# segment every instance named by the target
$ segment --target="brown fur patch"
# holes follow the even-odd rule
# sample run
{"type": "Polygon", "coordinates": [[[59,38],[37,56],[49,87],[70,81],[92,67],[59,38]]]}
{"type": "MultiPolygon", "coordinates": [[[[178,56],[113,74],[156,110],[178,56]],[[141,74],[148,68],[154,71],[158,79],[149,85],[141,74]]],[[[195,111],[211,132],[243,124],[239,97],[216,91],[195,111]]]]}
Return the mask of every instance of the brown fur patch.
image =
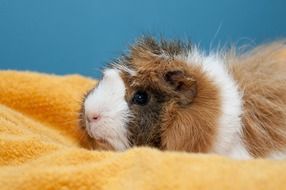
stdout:
{"type": "Polygon", "coordinates": [[[162,123],[162,145],[163,149],[174,150],[180,150],[194,152],[208,152],[213,144],[217,129],[217,125],[218,119],[220,115],[220,99],[218,90],[213,83],[209,80],[205,74],[200,68],[187,66],[186,68],[197,82],[197,94],[193,101],[191,105],[186,106],[182,107],[178,105],[174,102],[168,103],[165,108],[165,112],[163,116],[162,123]]]}
{"type": "Polygon", "coordinates": [[[244,93],[243,99],[244,101],[244,107],[242,119],[244,127],[243,130],[243,138],[249,152],[255,157],[263,157],[274,151],[285,151],[286,147],[286,60],[285,56],[279,56],[282,52],[286,52],[286,48],[285,43],[280,42],[269,45],[259,47],[248,53],[241,56],[238,56],[234,54],[229,54],[227,59],[230,64],[230,69],[235,79],[238,83],[240,88],[244,93]]]}

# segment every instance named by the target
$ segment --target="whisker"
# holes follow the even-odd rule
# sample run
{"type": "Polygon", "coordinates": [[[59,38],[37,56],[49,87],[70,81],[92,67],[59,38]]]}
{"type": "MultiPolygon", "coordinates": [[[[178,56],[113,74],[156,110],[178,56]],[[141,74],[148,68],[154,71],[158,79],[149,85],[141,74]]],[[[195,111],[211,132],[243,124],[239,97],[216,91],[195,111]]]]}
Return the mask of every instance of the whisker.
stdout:
{"type": "Polygon", "coordinates": [[[213,50],[212,49],[213,44],[219,33],[222,27],[223,23],[222,21],[221,21],[212,39],[211,39],[209,47],[209,51],[213,50]]]}

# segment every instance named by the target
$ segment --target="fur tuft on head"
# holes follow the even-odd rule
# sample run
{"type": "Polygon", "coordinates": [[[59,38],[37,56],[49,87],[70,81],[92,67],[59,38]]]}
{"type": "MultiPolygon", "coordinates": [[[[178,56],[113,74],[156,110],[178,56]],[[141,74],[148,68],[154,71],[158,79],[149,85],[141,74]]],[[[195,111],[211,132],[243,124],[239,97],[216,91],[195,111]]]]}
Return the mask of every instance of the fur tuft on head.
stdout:
{"type": "Polygon", "coordinates": [[[191,51],[192,47],[191,43],[184,43],[181,41],[177,40],[169,41],[162,39],[158,42],[152,37],[148,36],[145,36],[145,37],[138,38],[140,39],[130,48],[130,57],[140,59],[151,58],[148,56],[155,57],[163,57],[167,58],[172,59],[179,55],[186,55],[191,51]]]}

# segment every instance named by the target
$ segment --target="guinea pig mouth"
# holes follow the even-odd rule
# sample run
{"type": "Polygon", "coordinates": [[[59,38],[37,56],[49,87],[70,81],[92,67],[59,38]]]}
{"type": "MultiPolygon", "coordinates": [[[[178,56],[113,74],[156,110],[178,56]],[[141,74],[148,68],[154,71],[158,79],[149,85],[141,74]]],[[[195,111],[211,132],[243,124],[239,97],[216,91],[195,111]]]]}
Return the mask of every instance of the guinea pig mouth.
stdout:
{"type": "Polygon", "coordinates": [[[102,135],[100,131],[100,128],[103,127],[97,124],[87,124],[87,126],[86,130],[89,136],[92,138],[97,139],[95,140],[106,139],[103,137],[107,137],[106,135],[102,135]]]}
{"type": "Polygon", "coordinates": [[[129,143],[128,138],[126,133],[128,132],[124,131],[113,128],[114,127],[111,123],[111,126],[107,126],[103,124],[105,123],[95,123],[93,124],[88,124],[86,127],[87,134],[93,139],[97,142],[105,143],[106,144],[107,143],[111,145],[109,146],[112,146],[114,150],[122,151],[127,149],[128,147],[129,149],[129,143]]]}

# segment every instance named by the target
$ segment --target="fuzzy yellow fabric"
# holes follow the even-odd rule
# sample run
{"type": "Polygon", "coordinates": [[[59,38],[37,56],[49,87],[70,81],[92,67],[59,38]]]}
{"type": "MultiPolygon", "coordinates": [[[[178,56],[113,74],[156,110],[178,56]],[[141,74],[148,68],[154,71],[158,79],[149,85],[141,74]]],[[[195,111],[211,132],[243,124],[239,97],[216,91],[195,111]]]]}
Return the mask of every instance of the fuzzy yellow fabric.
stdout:
{"type": "Polygon", "coordinates": [[[257,160],[239,161],[213,155],[208,155],[173,152],[163,152],[148,148],[134,148],[122,153],[98,151],[91,151],[80,147],[79,136],[76,129],[77,117],[77,111],[80,107],[80,101],[84,92],[96,83],[93,80],[76,75],[60,76],[40,74],[30,72],[0,71],[0,189],[114,189],[118,190],[123,189],[213,189],[221,190],[226,189],[249,189],[253,190],[258,189],[286,189],[286,161],[257,160]]]}

